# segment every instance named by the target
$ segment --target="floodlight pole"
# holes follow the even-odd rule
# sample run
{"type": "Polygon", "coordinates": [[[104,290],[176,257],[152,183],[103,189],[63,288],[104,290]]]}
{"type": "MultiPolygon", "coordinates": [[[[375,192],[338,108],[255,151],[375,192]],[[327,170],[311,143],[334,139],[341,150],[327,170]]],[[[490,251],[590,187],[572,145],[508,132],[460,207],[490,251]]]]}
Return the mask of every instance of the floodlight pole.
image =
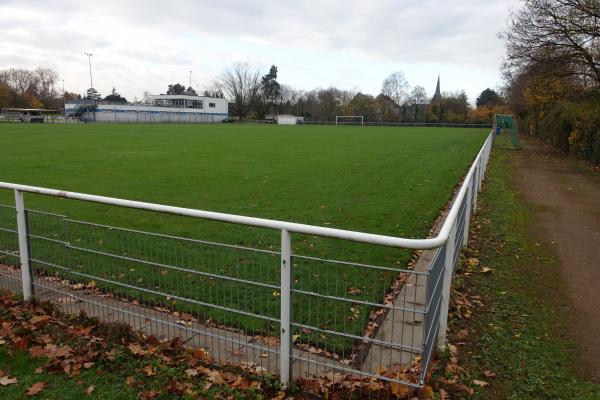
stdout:
{"type": "Polygon", "coordinates": [[[189,86],[191,89],[192,85],[191,87],[192,77],[192,72],[190,69],[189,74],[189,86]]]}
{"type": "Polygon", "coordinates": [[[91,56],[94,54],[85,52],[83,53],[88,56],[89,65],[90,83],[90,88],[93,88],[92,72],[91,63],[91,56]]]}

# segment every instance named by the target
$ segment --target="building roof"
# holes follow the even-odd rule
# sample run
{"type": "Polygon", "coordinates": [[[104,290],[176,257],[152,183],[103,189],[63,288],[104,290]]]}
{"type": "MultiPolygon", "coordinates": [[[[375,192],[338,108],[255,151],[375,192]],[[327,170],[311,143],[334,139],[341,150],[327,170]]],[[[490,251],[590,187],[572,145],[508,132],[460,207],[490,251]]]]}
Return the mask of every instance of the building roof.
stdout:
{"type": "Polygon", "coordinates": [[[177,99],[188,100],[212,99],[217,99],[226,100],[224,99],[215,97],[203,96],[178,95],[171,95],[162,94],[158,95],[149,95],[148,98],[151,99],[158,99],[173,100],[177,99]]]}
{"type": "Polygon", "coordinates": [[[32,111],[39,112],[61,112],[62,110],[45,109],[35,108],[3,108],[2,110],[6,112],[6,111],[13,112],[34,112],[32,111]]]}

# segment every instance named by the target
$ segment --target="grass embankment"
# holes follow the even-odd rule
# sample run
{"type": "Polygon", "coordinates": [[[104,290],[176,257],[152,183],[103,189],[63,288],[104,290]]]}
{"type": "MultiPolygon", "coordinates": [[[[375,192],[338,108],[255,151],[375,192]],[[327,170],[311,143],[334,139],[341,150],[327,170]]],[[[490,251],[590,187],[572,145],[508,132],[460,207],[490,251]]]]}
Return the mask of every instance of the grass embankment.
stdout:
{"type": "Polygon", "coordinates": [[[471,397],[465,388],[455,385],[445,385],[446,389],[455,390],[455,397],[494,399],[600,399],[600,386],[587,381],[579,376],[572,357],[572,339],[569,334],[566,300],[559,270],[551,251],[536,241],[530,230],[532,211],[511,185],[511,174],[515,173],[508,161],[511,151],[496,145],[482,195],[480,208],[472,224],[472,234],[464,262],[458,272],[455,284],[456,290],[453,303],[450,342],[456,344],[458,364],[463,370],[457,369],[457,364],[447,360],[446,371],[438,371],[437,375],[450,380],[458,375],[458,381],[474,388],[475,392],[471,397]]]}
{"type": "MultiPolygon", "coordinates": [[[[201,209],[407,237],[425,236],[485,138],[486,129],[234,125],[24,125],[4,125],[1,132],[0,180],[201,209]]],[[[35,262],[33,267],[79,282],[93,282],[97,287],[117,294],[171,307],[253,332],[278,332],[277,323],[254,317],[245,317],[198,304],[204,302],[277,319],[279,312],[279,257],[92,226],[56,217],[30,213],[30,230],[40,236],[69,243],[70,247],[43,239],[32,238],[33,257],[65,268],[35,262]],[[222,276],[269,284],[275,287],[262,287],[218,277],[222,276]],[[179,296],[171,300],[156,292],[179,296]]],[[[72,219],[279,251],[279,232],[30,195],[26,195],[26,207],[64,214],[72,219]]],[[[396,273],[294,258],[294,288],[355,300],[382,301],[396,273]]],[[[406,265],[411,252],[302,235],[293,235],[293,252],[297,254],[401,268],[406,265]]],[[[327,330],[341,331],[361,336],[369,310],[344,301],[294,294],[294,321],[327,330]]],[[[15,228],[14,210],[0,208],[0,226],[15,228]]],[[[0,231],[0,243],[16,251],[15,237],[0,231]]],[[[0,203],[13,204],[13,194],[0,190],[0,203]]],[[[342,339],[326,344],[338,351],[350,343],[342,339]]],[[[326,338],[313,336],[312,343],[326,338]]]]}

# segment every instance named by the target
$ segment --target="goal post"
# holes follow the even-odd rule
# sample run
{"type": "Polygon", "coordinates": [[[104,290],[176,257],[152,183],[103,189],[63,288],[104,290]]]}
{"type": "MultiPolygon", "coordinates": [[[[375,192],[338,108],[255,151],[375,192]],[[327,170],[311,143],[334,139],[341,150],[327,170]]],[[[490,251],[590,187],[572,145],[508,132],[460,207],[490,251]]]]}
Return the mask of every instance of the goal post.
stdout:
{"type": "Polygon", "coordinates": [[[359,125],[364,126],[364,116],[352,115],[339,115],[341,116],[336,116],[335,123],[337,125],[356,125],[361,124],[359,125]],[[348,120],[350,121],[345,121],[348,120]]]}
{"type": "Polygon", "coordinates": [[[495,114],[494,119],[493,130],[494,128],[494,134],[500,134],[503,129],[509,131],[511,135],[511,140],[512,144],[515,148],[520,149],[521,147],[520,143],[519,138],[518,130],[515,118],[511,115],[495,114]]]}

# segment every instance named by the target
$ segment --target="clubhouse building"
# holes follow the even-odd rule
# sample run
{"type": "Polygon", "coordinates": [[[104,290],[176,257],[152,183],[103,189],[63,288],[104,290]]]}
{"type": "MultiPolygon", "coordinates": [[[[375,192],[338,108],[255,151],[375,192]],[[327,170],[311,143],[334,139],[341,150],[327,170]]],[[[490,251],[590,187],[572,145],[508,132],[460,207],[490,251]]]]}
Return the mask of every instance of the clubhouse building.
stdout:
{"type": "Polygon", "coordinates": [[[125,123],[206,123],[221,122],[228,118],[228,104],[227,99],[201,96],[175,95],[151,95],[146,103],[112,104],[104,101],[84,99],[65,104],[65,117],[76,118],[86,122],[125,123]]]}

